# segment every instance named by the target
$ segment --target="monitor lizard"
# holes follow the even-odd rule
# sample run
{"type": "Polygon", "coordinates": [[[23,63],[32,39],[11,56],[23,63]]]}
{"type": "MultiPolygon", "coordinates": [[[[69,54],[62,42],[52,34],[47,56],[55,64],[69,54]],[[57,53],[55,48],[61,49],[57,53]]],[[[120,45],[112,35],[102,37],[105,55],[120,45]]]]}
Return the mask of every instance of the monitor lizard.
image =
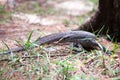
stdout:
{"type": "MultiPolygon", "coordinates": [[[[97,47],[101,48],[100,49],[108,54],[111,54],[111,52],[109,51],[103,46],[98,42],[97,41],[97,37],[92,33],[85,31],[66,31],[68,32],[64,32],[54,33],[49,35],[39,38],[34,42],[32,42],[38,45],[49,44],[57,41],[58,43],[71,42],[75,44],[75,45],[78,44],[76,45],[80,45],[85,49],[95,49],[97,47]]],[[[22,51],[26,49],[26,46],[24,45],[22,46],[17,48],[9,49],[11,50],[6,50],[2,52],[0,52],[0,54],[9,54],[7,53],[22,51]]],[[[30,48],[35,48],[33,47],[32,47],[30,48]]]]}

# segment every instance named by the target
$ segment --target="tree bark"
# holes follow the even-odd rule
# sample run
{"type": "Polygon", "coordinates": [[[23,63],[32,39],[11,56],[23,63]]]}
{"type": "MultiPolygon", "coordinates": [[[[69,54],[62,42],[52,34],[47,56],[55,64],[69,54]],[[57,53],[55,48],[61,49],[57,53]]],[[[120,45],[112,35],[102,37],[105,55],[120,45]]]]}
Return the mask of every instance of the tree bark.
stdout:
{"type": "Polygon", "coordinates": [[[120,41],[120,0],[99,0],[99,4],[98,9],[94,15],[92,16],[90,20],[85,23],[81,26],[79,28],[80,30],[84,30],[92,32],[95,31],[100,31],[102,28],[102,34],[109,34],[113,39],[113,37],[119,41],[120,41]]]}

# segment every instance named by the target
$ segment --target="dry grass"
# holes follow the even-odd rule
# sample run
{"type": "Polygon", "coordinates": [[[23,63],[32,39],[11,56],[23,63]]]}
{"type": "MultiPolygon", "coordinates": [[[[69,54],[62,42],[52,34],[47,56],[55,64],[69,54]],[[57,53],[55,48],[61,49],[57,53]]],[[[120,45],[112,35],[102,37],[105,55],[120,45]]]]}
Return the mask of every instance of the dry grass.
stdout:
{"type": "MultiPolygon", "coordinates": [[[[92,50],[94,51],[88,52],[84,51],[79,53],[74,54],[70,48],[68,44],[57,44],[58,49],[54,51],[46,51],[42,48],[46,48],[51,46],[55,46],[56,45],[38,46],[38,47],[33,49],[29,49],[25,51],[17,52],[17,54],[1,55],[0,56],[0,80],[120,80],[120,56],[114,57],[116,55],[114,54],[110,56],[107,55],[101,51],[97,50],[92,50]]],[[[34,11],[29,13],[35,13],[45,16],[46,15],[53,14],[54,11],[50,8],[46,8],[49,10],[42,10],[40,6],[37,5],[39,4],[35,4],[31,6],[34,6],[35,10],[32,10],[34,11]]],[[[22,6],[16,9],[22,11],[24,12],[28,12],[30,10],[26,6],[25,8],[26,4],[24,4],[19,6],[22,6]],[[26,8],[27,8],[29,10],[27,11],[26,8]]],[[[68,20],[65,20],[63,21],[66,26],[68,26],[72,23],[68,20]]],[[[29,44],[30,37],[29,39],[28,37],[28,46],[33,44],[29,44]]],[[[82,22],[82,18],[80,16],[79,22],[82,22]]],[[[15,35],[7,34],[11,37],[15,35]]],[[[95,0],[90,0],[92,1],[96,3],[95,0]]],[[[2,10],[1,8],[2,12],[4,12],[3,8],[2,10]]],[[[115,46],[113,46],[113,49],[115,49],[115,46]]],[[[11,27],[8,27],[5,29],[9,28],[11,27]]],[[[26,32],[28,31],[24,31],[22,32],[26,32]]],[[[106,43],[102,43],[105,44],[106,46],[106,43]]],[[[21,23],[20,21],[19,24],[21,23]]],[[[56,25],[59,26],[61,25],[56,25]]],[[[21,32],[20,30],[19,33],[21,32]]],[[[120,48],[119,46],[118,49],[120,48]]]]}
{"type": "Polygon", "coordinates": [[[40,47],[22,52],[20,52],[14,55],[1,55],[0,68],[0,78],[3,80],[28,80],[26,79],[33,80],[84,80],[82,79],[87,80],[119,80],[120,74],[120,64],[119,60],[115,59],[111,56],[109,56],[104,53],[103,52],[94,50],[95,51],[89,52],[83,52],[85,51],[75,54],[73,54],[69,48],[66,44],[64,48],[59,46],[60,48],[59,50],[50,52],[47,52],[41,48],[40,47]],[[112,79],[114,78],[119,78],[117,79],[112,79]]]}

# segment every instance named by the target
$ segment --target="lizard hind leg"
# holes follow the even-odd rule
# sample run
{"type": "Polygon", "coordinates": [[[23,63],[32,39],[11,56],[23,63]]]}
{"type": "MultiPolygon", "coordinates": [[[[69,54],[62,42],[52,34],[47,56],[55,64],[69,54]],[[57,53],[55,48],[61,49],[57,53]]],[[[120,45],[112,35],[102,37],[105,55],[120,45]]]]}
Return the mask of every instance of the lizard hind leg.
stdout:
{"type": "Polygon", "coordinates": [[[73,43],[71,45],[70,43],[70,48],[73,52],[78,53],[83,51],[84,49],[81,44],[73,43]]]}

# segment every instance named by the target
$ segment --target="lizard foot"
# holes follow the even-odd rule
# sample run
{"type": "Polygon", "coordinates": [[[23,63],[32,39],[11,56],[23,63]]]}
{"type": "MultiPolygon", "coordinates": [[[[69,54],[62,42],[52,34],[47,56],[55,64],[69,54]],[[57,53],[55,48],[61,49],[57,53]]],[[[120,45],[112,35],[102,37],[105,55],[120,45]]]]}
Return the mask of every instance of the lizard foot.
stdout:
{"type": "Polygon", "coordinates": [[[83,51],[84,49],[82,46],[82,45],[76,43],[72,43],[70,46],[70,48],[73,52],[78,53],[83,51]]]}

